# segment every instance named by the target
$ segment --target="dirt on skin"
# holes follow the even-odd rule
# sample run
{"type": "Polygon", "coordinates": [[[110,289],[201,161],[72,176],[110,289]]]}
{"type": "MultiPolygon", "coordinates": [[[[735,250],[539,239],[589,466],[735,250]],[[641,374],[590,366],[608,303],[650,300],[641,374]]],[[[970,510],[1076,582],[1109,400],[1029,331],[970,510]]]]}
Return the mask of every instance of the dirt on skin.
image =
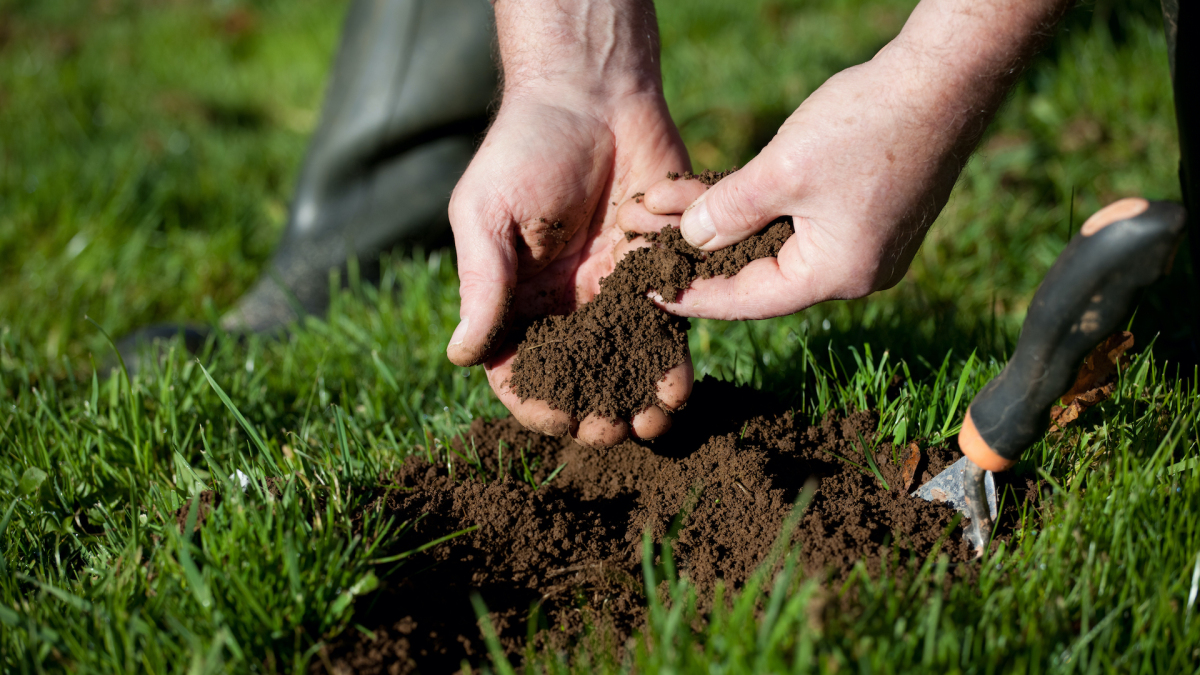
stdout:
{"type": "MultiPolygon", "coordinates": [[[[776,255],[794,231],[790,218],[784,218],[740,243],[709,254],[686,243],[678,228],[668,227],[659,232],[643,235],[629,234],[629,240],[642,235],[651,246],[634,250],[618,263],[610,275],[601,280],[599,295],[569,315],[541,317],[529,326],[516,352],[510,385],[521,400],[539,399],[579,420],[592,413],[607,418],[626,418],[657,403],[657,384],[666,372],[687,359],[687,320],[661,312],[647,296],[650,291],[671,302],[696,279],[733,276],[752,261],[776,255]]],[[[710,185],[728,173],[705,172],[699,176],[687,175],[678,178],[701,180],[710,185]]]]}
{"type": "MultiPolygon", "coordinates": [[[[841,581],[860,559],[875,571],[887,555],[925,557],[950,524],[955,511],[908,496],[890,443],[876,443],[876,413],[860,412],[843,417],[828,416],[815,426],[800,422],[768,396],[712,379],[698,383],[690,405],[679,415],[672,433],[650,445],[631,441],[607,450],[588,449],[566,438],[550,438],[524,429],[511,419],[474,422],[460,453],[479,460],[490,480],[451,480],[447,469],[413,457],[386,481],[390,484],[372,507],[416,525],[401,543],[404,550],[467,528],[477,528],[410,559],[375,594],[358,602],[353,622],[363,630],[349,629],[326,644],[313,663],[312,672],[361,673],[440,673],[458,670],[463,659],[478,665],[487,654],[469,597],[480,594],[509,657],[519,661],[531,632],[539,648],[566,649],[590,627],[617,651],[644,622],[645,591],[641,571],[643,531],[659,546],[675,518],[685,513],[673,547],[677,568],[698,587],[701,609],[709,609],[716,583],[737,589],[768,554],[805,483],[812,480],[816,491],[795,532],[806,574],[841,581]],[[854,464],[865,466],[863,439],[891,489],[854,464]],[[534,483],[540,485],[561,465],[560,473],[538,490],[519,478],[528,465],[534,483]]],[[[913,486],[926,482],[959,455],[941,447],[922,448],[913,486]]],[[[953,561],[967,561],[972,555],[958,527],[942,545],[953,561]]],[[[462,461],[453,468],[459,478],[471,470],[462,461]]],[[[1001,528],[1011,527],[1012,515],[1001,517],[1001,528]]],[[[1011,512],[1022,499],[1009,499],[1011,512]]]]}
{"type": "Polygon", "coordinates": [[[676,172],[669,172],[667,176],[671,181],[684,180],[696,180],[709,187],[713,186],[722,179],[738,170],[736,166],[728,170],[724,171],[703,170],[700,174],[695,174],[689,171],[681,174],[676,172]]]}

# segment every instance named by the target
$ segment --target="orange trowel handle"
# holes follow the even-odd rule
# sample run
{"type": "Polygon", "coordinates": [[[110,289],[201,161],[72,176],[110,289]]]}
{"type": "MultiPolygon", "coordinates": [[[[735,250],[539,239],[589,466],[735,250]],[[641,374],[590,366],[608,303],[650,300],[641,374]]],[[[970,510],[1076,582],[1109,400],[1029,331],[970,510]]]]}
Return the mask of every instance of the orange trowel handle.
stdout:
{"type": "Polygon", "coordinates": [[[1009,468],[1048,429],[1050,408],[1071,386],[1082,358],[1128,319],[1139,291],[1165,274],[1185,228],[1185,210],[1172,202],[1149,202],[1143,199],[1126,199],[1113,203],[1092,216],[1055,262],[1033,298],[1014,355],[1001,374],[985,386],[969,406],[959,438],[960,447],[969,458],[984,470],[999,471],[1009,468]]]}

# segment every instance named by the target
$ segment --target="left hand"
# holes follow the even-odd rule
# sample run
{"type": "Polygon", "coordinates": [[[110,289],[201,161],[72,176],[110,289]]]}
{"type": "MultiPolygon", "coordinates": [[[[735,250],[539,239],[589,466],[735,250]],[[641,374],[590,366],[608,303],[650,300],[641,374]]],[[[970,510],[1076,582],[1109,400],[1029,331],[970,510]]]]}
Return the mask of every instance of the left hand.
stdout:
{"type": "Polygon", "coordinates": [[[520,400],[508,385],[516,349],[495,352],[510,320],[571,311],[598,294],[600,279],[610,273],[625,250],[623,233],[616,227],[616,207],[663,175],[689,167],[688,157],[660,94],[652,92],[595,101],[568,88],[540,89],[508,95],[490,132],[454,192],[449,210],[458,252],[462,321],[448,348],[448,357],[459,366],[483,362],[493,391],[523,425],[555,436],[571,432],[583,445],[611,446],[632,434],[651,439],[671,426],[667,411],[681,407],[691,390],[693,375],[690,359],[665,372],[659,386],[659,405],[653,405],[625,420],[589,416],[579,421],[539,400],[520,400]]]}

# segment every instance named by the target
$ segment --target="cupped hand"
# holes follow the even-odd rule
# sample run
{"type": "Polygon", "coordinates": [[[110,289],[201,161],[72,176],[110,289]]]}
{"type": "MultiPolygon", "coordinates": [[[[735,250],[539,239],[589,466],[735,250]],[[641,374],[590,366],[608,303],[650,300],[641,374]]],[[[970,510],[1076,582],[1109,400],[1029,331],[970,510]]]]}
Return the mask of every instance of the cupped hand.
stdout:
{"type": "Polygon", "coordinates": [[[520,400],[509,385],[515,348],[501,348],[512,320],[569,312],[598,294],[599,280],[613,270],[625,238],[615,223],[617,206],[668,172],[689,168],[688,156],[659,93],[642,93],[622,97],[614,110],[608,101],[562,91],[508,94],[482,146],[451,196],[450,217],[457,249],[461,297],[460,320],[447,349],[448,358],[461,367],[484,363],[489,382],[498,397],[524,426],[557,436],[570,432],[583,444],[602,446],[618,443],[631,433],[645,439],[662,434],[670,425],[669,411],[679,408],[690,393],[693,377],[690,358],[664,374],[659,386],[659,403],[624,420],[589,416],[579,421],[537,399],[520,400]]]}
{"type": "Polygon", "coordinates": [[[963,137],[927,120],[918,86],[882,54],[874,61],[843,71],[826,82],[799,107],[757,157],[710,188],[695,180],[663,180],[650,187],[642,200],[622,205],[617,220],[622,230],[634,232],[656,231],[666,225],[679,225],[686,240],[704,250],[713,251],[745,239],[782,216],[791,216],[796,230],[776,257],[754,261],[734,277],[698,280],[674,302],[660,305],[676,315],[732,320],[765,318],[790,314],[825,300],[857,298],[896,284],[903,277],[930,223],[945,203],[965,157],[963,137]]]}

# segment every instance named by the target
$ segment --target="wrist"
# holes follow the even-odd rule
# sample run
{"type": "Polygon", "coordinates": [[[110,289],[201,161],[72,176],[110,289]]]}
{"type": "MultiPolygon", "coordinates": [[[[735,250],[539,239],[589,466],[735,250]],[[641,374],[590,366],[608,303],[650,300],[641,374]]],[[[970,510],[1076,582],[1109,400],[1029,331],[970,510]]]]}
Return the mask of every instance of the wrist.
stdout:
{"type": "Polygon", "coordinates": [[[1073,0],[922,0],[909,17],[900,34],[875,57],[899,70],[916,87],[932,87],[936,90],[956,90],[961,98],[976,105],[1003,95],[1051,35],[1056,24],[1073,0]]]}
{"type": "Polygon", "coordinates": [[[555,97],[570,96],[591,103],[641,93],[662,93],[657,24],[652,0],[495,0],[495,7],[500,57],[504,75],[503,91],[505,97],[555,97]]]}

